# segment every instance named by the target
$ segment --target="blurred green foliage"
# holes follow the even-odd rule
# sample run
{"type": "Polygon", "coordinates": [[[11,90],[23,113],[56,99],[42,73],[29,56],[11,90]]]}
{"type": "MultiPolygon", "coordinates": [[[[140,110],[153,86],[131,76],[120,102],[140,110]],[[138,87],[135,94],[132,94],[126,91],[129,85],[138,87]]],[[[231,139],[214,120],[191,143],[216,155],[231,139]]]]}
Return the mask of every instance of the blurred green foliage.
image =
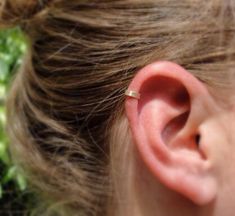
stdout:
{"type": "Polygon", "coordinates": [[[0,198],[2,198],[4,190],[5,185],[10,182],[16,182],[16,187],[22,191],[26,189],[26,182],[23,176],[17,172],[17,168],[12,163],[9,156],[8,145],[9,141],[5,132],[6,119],[5,114],[5,102],[7,93],[7,89],[9,88],[10,81],[13,75],[16,71],[20,64],[23,58],[21,58],[27,47],[25,38],[19,28],[13,28],[15,29],[1,30],[0,33],[0,163],[1,167],[0,174],[0,198]]]}

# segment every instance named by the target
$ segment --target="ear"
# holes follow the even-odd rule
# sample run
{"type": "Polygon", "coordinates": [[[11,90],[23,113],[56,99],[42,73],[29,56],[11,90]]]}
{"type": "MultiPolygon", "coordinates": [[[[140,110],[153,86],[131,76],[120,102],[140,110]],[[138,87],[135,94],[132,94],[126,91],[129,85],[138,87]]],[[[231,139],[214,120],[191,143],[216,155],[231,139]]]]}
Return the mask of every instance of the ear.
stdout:
{"type": "Polygon", "coordinates": [[[217,184],[216,177],[212,171],[213,166],[208,149],[211,148],[212,143],[208,143],[204,142],[204,134],[201,130],[205,121],[210,115],[210,107],[214,102],[203,83],[196,78],[183,68],[175,63],[165,62],[156,62],[143,68],[133,79],[128,89],[140,93],[139,100],[130,96],[126,98],[125,107],[134,143],[137,148],[140,157],[152,174],[166,186],[172,190],[176,191],[197,204],[203,205],[208,203],[216,197],[217,189],[217,184]]]}

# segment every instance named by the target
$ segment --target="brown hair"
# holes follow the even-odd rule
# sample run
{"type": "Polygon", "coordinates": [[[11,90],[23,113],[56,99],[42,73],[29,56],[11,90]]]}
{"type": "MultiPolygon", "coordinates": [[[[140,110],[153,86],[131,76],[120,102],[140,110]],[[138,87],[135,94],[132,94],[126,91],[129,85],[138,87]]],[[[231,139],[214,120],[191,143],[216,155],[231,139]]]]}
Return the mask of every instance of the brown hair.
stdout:
{"type": "Polygon", "coordinates": [[[168,60],[176,62],[185,67],[197,77],[208,85],[210,89],[224,90],[231,86],[232,67],[234,69],[235,39],[234,1],[214,0],[205,1],[193,0],[172,1],[158,0],[148,0],[144,1],[132,0],[64,0],[38,1],[30,0],[2,0],[1,5],[1,26],[9,26],[20,25],[27,35],[29,47],[22,66],[14,78],[8,97],[7,105],[8,131],[11,141],[10,145],[12,157],[17,165],[22,168],[30,183],[46,201],[46,206],[54,206],[41,215],[49,215],[55,213],[59,215],[106,215],[108,207],[116,200],[114,183],[116,176],[115,167],[126,161],[121,161],[123,150],[129,143],[122,138],[120,128],[128,133],[128,127],[123,111],[124,91],[137,71],[144,66],[156,60],[168,60]]]}

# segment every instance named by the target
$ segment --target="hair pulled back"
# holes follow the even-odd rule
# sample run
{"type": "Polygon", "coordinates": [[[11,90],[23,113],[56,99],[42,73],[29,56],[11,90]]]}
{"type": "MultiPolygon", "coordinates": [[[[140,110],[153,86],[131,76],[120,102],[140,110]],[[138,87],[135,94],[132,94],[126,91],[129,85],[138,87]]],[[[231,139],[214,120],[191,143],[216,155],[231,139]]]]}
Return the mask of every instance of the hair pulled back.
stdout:
{"type": "Polygon", "coordinates": [[[191,0],[173,1],[157,0],[136,1],[132,0],[55,0],[51,1],[35,0],[1,0],[1,26],[8,26],[20,25],[27,35],[29,47],[22,66],[14,78],[7,100],[7,113],[8,123],[7,130],[11,140],[10,146],[12,157],[17,165],[22,168],[30,183],[42,196],[48,208],[43,215],[93,215],[106,215],[110,202],[115,202],[114,169],[111,162],[118,159],[121,164],[121,156],[117,154],[117,149],[129,144],[124,142],[120,144],[121,137],[113,138],[116,128],[123,126],[119,121],[123,113],[124,91],[137,71],[144,66],[156,60],[167,60],[174,61],[183,66],[208,85],[212,89],[224,89],[231,85],[232,68],[234,68],[235,40],[234,41],[235,25],[233,14],[235,2],[226,0],[211,0],[207,1],[191,0]]]}

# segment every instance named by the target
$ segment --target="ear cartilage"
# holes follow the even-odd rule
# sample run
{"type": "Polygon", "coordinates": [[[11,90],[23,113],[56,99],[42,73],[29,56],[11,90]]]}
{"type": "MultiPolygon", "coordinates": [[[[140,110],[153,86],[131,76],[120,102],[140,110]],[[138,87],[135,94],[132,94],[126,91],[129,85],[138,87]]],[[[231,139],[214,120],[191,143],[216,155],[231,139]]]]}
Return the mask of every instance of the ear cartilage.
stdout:
{"type": "Polygon", "coordinates": [[[133,90],[126,90],[125,93],[125,95],[136,99],[140,99],[140,94],[137,92],[133,90]]]}

